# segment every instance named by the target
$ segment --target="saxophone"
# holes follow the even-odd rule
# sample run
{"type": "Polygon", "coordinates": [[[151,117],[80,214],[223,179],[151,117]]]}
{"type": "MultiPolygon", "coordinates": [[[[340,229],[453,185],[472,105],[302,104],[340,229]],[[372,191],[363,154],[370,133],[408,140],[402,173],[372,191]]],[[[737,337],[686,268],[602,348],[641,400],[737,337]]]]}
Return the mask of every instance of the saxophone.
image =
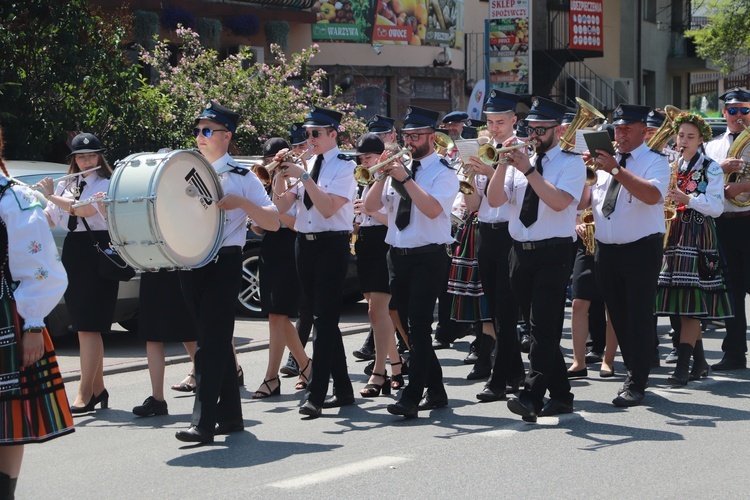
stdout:
{"type": "MultiPolygon", "coordinates": [[[[741,122],[746,129],[732,142],[727,154],[727,158],[743,159],[743,154],[750,143],[750,127],[741,122]]],[[[747,161],[743,161],[743,165],[742,170],[725,174],[725,183],[735,183],[750,180],[750,165],[747,161]]],[[[735,198],[728,200],[734,205],[738,207],[745,207],[750,206],[750,193],[742,193],[735,198]]]]}
{"type": "Polygon", "coordinates": [[[586,250],[586,255],[594,255],[596,246],[596,242],[594,237],[595,233],[595,228],[593,212],[589,207],[582,212],[580,218],[581,222],[584,226],[583,242],[586,250]]]}
{"type": "MultiPolygon", "coordinates": [[[[677,205],[673,200],[665,200],[664,209],[665,227],[666,227],[663,244],[664,248],[666,248],[672,225],[677,213],[676,211],[677,205]]],[[[680,154],[676,160],[670,164],[670,178],[668,186],[668,191],[677,187],[677,171],[680,159],[681,159],[684,148],[680,148],[680,154]]]]}

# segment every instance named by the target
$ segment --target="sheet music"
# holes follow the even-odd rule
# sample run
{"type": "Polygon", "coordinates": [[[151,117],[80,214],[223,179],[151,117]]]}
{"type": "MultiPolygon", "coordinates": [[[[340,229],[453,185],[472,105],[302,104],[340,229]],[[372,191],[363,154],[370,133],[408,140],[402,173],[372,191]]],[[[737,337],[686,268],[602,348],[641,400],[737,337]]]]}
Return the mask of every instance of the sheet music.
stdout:
{"type": "Polygon", "coordinates": [[[464,163],[468,162],[470,156],[478,156],[479,144],[476,139],[465,139],[463,140],[456,140],[455,144],[458,151],[461,159],[464,163]]]}

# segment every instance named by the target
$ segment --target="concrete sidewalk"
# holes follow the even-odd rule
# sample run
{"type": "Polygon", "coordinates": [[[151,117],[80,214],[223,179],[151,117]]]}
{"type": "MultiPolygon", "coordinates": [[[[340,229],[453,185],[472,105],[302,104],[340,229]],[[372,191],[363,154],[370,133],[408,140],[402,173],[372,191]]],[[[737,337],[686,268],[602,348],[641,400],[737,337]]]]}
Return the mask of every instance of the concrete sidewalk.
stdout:
{"type": "MultiPolygon", "coordinates": [[[[145,343],[138,339],[137,334],[124,331],[118,324],[114,324],[112,333],[104,335],[104,375],[146,369],[147,365],[145,343]]],[[[238,317],[236,320],[234,336],[236,349],[238,353],[267,349],[269,336],[268,321],[264,319],[254,319],[238,317]]],[[[80,379],[79,349],[76,334],[65,337],[53,339],[61,372],[65,382],[76,381],[80,379]]],[[[355,309],[342,315],[340,326],[343,335],[359,333],[369,330],[370,324],[367,318],[366,305],[356,304],[345,309],[355,309]]],[[[178,343],[165,344],[166,364],[188,363],[190,359],[182,345],[178,343]]],[[[186,367],[186,373],[190,369],[186,367]]]]}

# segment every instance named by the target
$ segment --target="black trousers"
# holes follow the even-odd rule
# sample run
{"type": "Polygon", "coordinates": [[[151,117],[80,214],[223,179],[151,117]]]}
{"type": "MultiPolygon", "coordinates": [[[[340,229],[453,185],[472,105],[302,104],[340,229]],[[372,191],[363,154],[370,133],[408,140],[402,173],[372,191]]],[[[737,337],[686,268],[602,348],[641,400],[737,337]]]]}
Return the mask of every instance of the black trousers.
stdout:
{"type": "Polygon", "coordinates": [[[305,301],[313,314],[313,343],[312,372],[307,395],[308,400],[317,405],[323,405],[328,389],[329,379],[333,378],[333,394],[344,397],[353,396],[353,389],[348,373],[342,337],[339,325],[343,295],[343,286],[350,254],[349,235],[345,234],[314,240],[307,240],[298,234],[296,249],[296,265],[305,301]]]}
{"type": "Polygon", "coordinates": [[[572,403],[571,389],[567,376],[567,369],[560,347],[564,317],[566,290],[571,271],[572,259],[575,245],[571,242],[529,250],[522,250],[519,243],[515,243],[510,253],[510,277],[512,289],[521,308],[528,308],[532,342],[529,357],[529,368],[522,397],[529,399],[538,411],[542,408],[544,395],[549,389],[550,397],[568,403],[572,403]]]}
{"type": "Polygon", "coordinates": [[[730,357],[743,358],[747,350],[747,320],[745,308],[745,295],[750,292],[750,217],[730,218],[722,216],[715,219],[720,247],[726,261],[728,282],[733,303],[734,317],[725,319],[726,335],[722,345],[722,351],[730,357]]]}
{"type": "Polygon", "coordinates": [[[518,304],[512,291],[510,281],[509,256],[513,241],[509,234],[507,223],[501,223],[500,227],[494,228],[480,223],[479,230],[481,235],[478,251],[478,260],[480,277],[494,326],[497,342],[497,348],[492,375],[488,385],[495,391],[503,391],[508,381],[525,375],[517,332],[518,304]]]}
{"type": "Polygon", "coordinates": [[[409,366],[409,382],[402,394],[401,401],[418,404],[422,397],[425,388],[439,397],[446,395],[442,379],[442,369],[432,346],[431,332],[437,298],[442,288],[445,268],[448,264],[445,251],[441,248],[434,252],[408,255],[397,255],[392,248],[388,254],[388,262],[392,299],[400,313],[402,321],[407,332],[411,348],[411,354],[409,366]]]}
{"type": "Polygon", "coordinates": [[[613,325],[628,374],[626,385],[642,393],[645,391],[655,347],[655,334],[654,309],[658,275],[661,267],[663,254],[663,234],[656,234],[628,244],[616,245],[607,245],[599,243],[595,258],[598,281],[613,325]]]}
{"type": "Polygon", "coordinates": [[[195,312],[194,316],[198,335],[198,346],[195,356],[195,363],[197,387],[191,424],[212,433],[216,423],[242,420],[239,386],[232,343],[235,320],[235,306],[241,283],[241,247],[228,247],[221,249],[217,260],[201,268],[180,272],[180,280],[188,309],[195,312]]]}

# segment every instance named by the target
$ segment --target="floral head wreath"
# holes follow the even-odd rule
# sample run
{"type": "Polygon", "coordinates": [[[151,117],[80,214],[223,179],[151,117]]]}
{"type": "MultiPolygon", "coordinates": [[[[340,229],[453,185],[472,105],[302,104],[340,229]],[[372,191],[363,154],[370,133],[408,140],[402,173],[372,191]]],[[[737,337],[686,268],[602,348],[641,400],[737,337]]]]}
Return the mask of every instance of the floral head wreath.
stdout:
{"type": "Polygon", "coordinates": [[[699,114],[688,111],[684,111],[679,113],[677,117],[673,121],[673,130],[675,134],[677,134],[680,126],[685,123],[690,123],[697,127],[702,136],[703,142],[708,142],[713,138],[713,134],[711,128],[699,114]]]}

